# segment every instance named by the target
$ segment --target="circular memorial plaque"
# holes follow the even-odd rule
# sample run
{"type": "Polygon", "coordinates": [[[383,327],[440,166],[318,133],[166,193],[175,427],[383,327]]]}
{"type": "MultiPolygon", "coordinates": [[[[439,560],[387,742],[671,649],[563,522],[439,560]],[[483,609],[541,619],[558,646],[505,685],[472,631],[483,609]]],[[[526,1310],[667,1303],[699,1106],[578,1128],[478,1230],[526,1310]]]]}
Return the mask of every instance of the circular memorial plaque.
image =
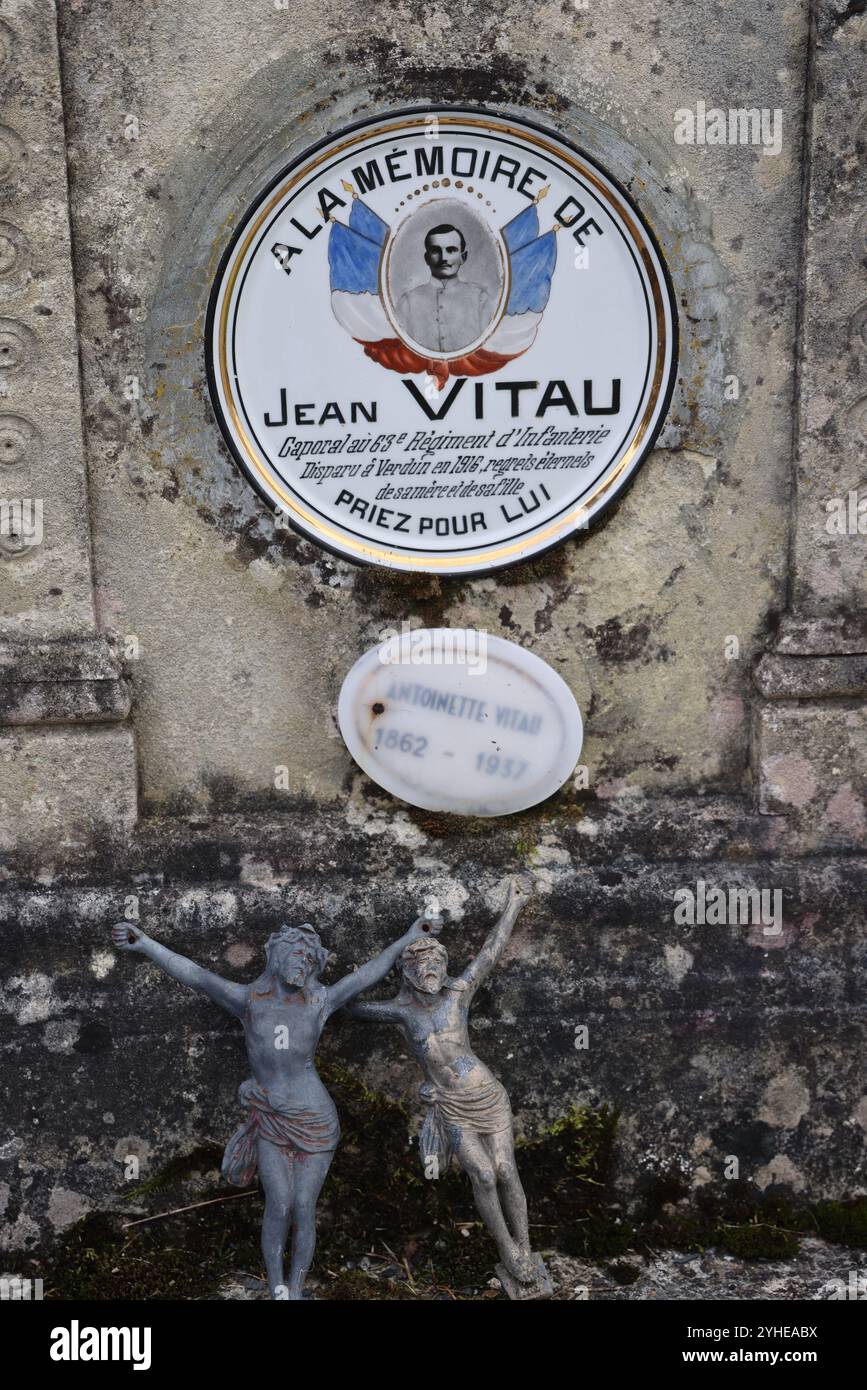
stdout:
{"type": "Polygon", "coordinates": [[[557,673],[540,658],[511,642],[476,630],[422,629],[389,638],[363,655],[346,676],[339,699],[338,718],[341,733],[354,759],[373,780],[397,797],[424,809],[487,817],[512,813],[530,807],[554,793],[574,770],[582,746],[582,717],[572,692],[557,673]]]}
{"type": "Polygon", "coordinates": [[[562,138],[527,121],[449,107],[399,112],[345,129],[297,158],[250,208],[220,266],[211,298],[206,333],[209,379],[217,416],[237,461],[263,497],[303,534],[350,559],[408,570],[466,574],[493,570],[531,557],[585,526],[619,493],[648,452],[665,415],[676,371],[677,320],[669,281],[657,243],[632,202],[607,172],[562,138]]]}

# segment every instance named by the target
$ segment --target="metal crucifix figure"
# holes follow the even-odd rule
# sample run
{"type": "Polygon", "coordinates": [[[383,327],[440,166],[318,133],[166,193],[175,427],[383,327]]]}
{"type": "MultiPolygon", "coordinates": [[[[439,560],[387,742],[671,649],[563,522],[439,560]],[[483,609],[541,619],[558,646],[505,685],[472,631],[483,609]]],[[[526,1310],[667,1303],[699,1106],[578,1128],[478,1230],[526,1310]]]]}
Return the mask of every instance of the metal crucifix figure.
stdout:
{"type": "Polygon", "coordinates": [[[314,1253],[316,1204],[341,1134],[335,1105],[315,1070],[315,1053],[323,1027],[331,1015],[365,989],[381,981],[407,948],[440,929],[420,917],[403,937],[334,985],[323,985],[318,978],[329,956],[311,924],[282,928],[267,940],[265,971],[250,985],[228,981],[151,939],[139,928],[126,921],[113,927],[113,943],[117,950],[141,953],[175,979],[202,993],[242,1022],[252,1077],[241,1085],[238,1098],[248,1111],[247,1119],[227,1144],[222,1169],[224,1178],[235,1185],[250,1186],[258,1174],[265,1194],[262,1251],[272,1298],[297,1301],[303,1298],[303,1286],[314,1253]],[[292,1247],[288,1282],[284,1282],[284,1252],[291,1225],[292,1247]]]}
{"type": "Polygon", "coordinates": [[[401,950],[402,985],[396,997],[386,1002],[355,1002],[344,1010],[353,1018],[398,1024],[426,1077],[419,1091],[427,1109],[420,1137],[421,1159],[428,1177],[441,1176],[453,1158],[470,1179],[477,1209],[497,1246],[501,1262],[495,1269],[509,1297],[517,1300],[543,1296],[553,1291],[542,1259],[530,1247],[526,1201],[515,1161],[512,1112],[506,1090],[471,1049],[468,1033],[469,1009],[476,991],[504,953],[519,913],[528,896],[517,881],[513,879],[503,912],[477,956],[457,978],[447,976],[448,953],[439,941],[422,935],[401,950]]]}

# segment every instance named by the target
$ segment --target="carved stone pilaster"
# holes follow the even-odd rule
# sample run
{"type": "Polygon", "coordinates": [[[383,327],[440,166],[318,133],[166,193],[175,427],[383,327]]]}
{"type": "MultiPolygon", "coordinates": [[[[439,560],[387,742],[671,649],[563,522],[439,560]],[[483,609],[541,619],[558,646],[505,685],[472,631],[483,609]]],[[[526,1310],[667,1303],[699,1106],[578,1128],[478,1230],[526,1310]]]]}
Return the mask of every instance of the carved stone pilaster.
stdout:
{"type": "Polygon", "coordinates": [[[757,669],[757,685],[766,702],[757,713],[755,751],[760,809],[799,817],[810,845],[850,846],[867,844],[867,789],[864,766],[867,735],[867,360],[867,112],[864,56],[867,43],[867,19],[862,8],[837,0],[818,0],[814,6],[809,73],[804,238],[795,463],[795,502],[791,553],[790,602],[773,650],[763,657],[757,669]]]}
{"type": "Polygon", "coordinates": [[[867,500],[862,511],[862,530],[858,531],[858,501],[867,499],[867,246],[867,80],[865,74],[867,15],[842,0],[818,0],[815,11],[806,168],[807,177],[796,467],[797,504],[794,533],[791,608],[792,617],[822,619],[829,650],[842,650],[834,627],[845,628],[847,615],[860,614],[863,622],[867,589],[867,500]]]}
{"type": "Polygon", "coordinates": [[[17,730],[0,735],[0,813],[3,849],[46,840],[77,843],[95,829],[130,825],[136,813],[136,777],[132,729],[106,726],[127,717],[131,700],[113,647],[97,632],[94,611],[64,128],[54,0],[6,0],[0,14],[0,189],[4,209],[0,225],[0,724],[17,730]]]}

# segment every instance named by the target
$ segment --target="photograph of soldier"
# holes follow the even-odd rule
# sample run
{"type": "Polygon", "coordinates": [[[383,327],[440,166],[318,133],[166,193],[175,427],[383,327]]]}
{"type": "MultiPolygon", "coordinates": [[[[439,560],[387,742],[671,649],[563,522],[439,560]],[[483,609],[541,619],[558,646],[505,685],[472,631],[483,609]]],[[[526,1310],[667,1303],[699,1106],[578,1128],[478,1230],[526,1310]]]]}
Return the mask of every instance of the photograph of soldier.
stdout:
{"type": "Polygon", "coordinates": [[[494,297],[485,286],[465,277],[463,271],[469,255],[466,236],[459,228],[449,223],[441,223],[429,229],[424,239],[424,260],[430,273],[428,280],[402,293],[397,301],[396,312],[398,323],[415,343],[433,352],[458,352],[477,342],[492,319],[495,307],[494,297]]]}

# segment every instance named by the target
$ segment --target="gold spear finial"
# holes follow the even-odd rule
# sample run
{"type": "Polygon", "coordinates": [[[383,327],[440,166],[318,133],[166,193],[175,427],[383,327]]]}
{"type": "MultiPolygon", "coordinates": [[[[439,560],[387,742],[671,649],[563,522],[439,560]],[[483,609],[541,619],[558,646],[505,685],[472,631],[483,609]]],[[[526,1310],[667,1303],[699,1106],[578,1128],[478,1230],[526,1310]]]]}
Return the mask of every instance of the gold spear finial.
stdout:
{"type": "Polygon", "coordinates": [[[351,183],[341,178],[341,184],[344,190],[352,195],[353,200],[357,199],[359,195],[358,194],[351,183]]]}
{"type": "Polygon", "coordinates": [[[541,189],[537,194],[534,200],[535,204],[537,204],[545,197],[546,197],[550,190],[550,183],[541,189]]]}

